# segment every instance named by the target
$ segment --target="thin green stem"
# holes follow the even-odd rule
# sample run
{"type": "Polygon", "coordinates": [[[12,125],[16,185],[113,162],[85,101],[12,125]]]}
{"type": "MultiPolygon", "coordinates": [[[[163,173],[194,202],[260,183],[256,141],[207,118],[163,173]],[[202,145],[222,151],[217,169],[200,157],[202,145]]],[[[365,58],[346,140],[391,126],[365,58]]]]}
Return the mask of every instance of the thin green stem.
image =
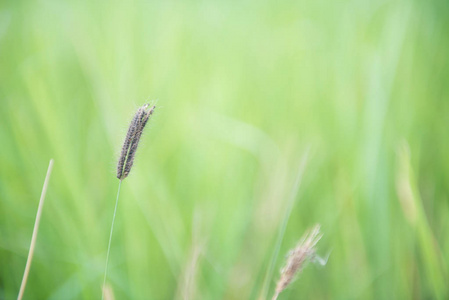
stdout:
{"type": "Polygon", "coordinates": [[[109,240],[108,244],[108,248],[107,252],[105,268],[104,279],[102,289],[102,300],[104,299],[104,293],[107,276],[108,266],[109,257],[111,244],[113,232],[113,229],[115,221],[116,214],[118,203],[120,191],[122,180],[120,180],[118,188],[115,206],[113,216],[110,232],[109,240]]]}
{"type": "Polygon", "coordinates": [[[261,292],[259,296],[259,300],[263,300],[267,298],[268,289],[273,273],[276,262],[280,249],[285,232],[290,215],[294,205],[297,194],[298,194],[299,188],[306,165],[308,158],[309,148],[307,148],[300,165],[290,198],[288,202],[284,217],[280,228],[274,250],[264,281],[261,292]]]}

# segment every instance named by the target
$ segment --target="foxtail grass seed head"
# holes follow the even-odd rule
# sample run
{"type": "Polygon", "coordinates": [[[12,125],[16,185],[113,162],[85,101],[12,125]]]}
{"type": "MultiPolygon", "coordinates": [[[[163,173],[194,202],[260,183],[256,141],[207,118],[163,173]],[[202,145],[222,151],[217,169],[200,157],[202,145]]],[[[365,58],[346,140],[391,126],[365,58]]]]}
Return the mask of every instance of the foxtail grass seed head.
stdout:
{"type": "Polygon", "coordinates": [[[121,180],[127,177],[132,167],[134,161],[135,153],[137,149],[143,130],[149,118],[152,114],[155,108],[155,105],[149,108],[149,104],[145,104],[137,110],[131,122],[127,132],[126,136],[121,152],[117,167],[117,178],[121,180]]]}
{"type": "Polygon", "coordinates": [[[320,226],[316,225],[313,229],[307,231],[298,243],[295,248],[290,251],[287,256],[287,260],[285,265],[282,269],[280,278],[277,283],[274,299],[277,299],[277,297],[281,292],[287,288],[290,283],[294,280],[296,276],[302,269],[308,261],[314,261],[316,257],[316,251],[315,247],[318,242],[322,236],[320,233],[320,226]]]}

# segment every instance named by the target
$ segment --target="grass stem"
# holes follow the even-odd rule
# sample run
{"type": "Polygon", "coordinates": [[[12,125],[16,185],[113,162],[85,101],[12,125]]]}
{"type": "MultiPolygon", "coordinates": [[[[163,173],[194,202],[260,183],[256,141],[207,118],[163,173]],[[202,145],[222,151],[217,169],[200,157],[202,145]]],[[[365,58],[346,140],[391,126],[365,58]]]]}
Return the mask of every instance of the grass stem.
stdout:
{"type": "Polygon", "coordinates": [[[274,250],[264,281],[261,292],[258,299],[262,300],[266,299],[269,285],[273,275],[274,269],[276,262],[280,249],[285,232],[289,218],[295,202],[296,197],[298,193],[303,174],[308,160],[309,149],[308,147],[301,161],[295,182],[293,188],[292,192],[289,199],[285,213],[278,235],[274,250]]]}
{"type": "Polygon", "coordinates": [[[110,232],[109,240],[108,245],[106,260],[105,267],[104,279],[102,287],[102,300],[104,299],[104,293],[107,276],[108,266],[109,257],[111,244],[113,232],[113,229],[115,221],[116,214],[118,203],[120,191],[122,180],[120,180],[119,183],[116,200],[113,216],[110,232]]]}
{"type": "Polygon", "coordinates": [[[40,198],[37,212],[34,227],[30,246],[27,260],[25,269],[20,288],[17,300],[21,300],[24,294],[25,289],[30,269],[36,243],[39,226],[43,208],[44,202],[45,197],[49,182],[50,177],[52,170],[54,161],[52,158],[49,163],[40,198]]]}

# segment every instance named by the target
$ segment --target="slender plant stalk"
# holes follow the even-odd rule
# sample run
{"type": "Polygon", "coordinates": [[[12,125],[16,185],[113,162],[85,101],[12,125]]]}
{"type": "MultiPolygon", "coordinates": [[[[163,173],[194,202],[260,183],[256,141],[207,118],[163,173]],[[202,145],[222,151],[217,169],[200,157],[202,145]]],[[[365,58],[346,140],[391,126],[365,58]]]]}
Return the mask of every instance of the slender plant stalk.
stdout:
{"type": "Polygon", "coordinates": [[[266,274],[262,288],[261,292],[258,299],[262,300],[266,299],[269,285],[273,275],[275,265],[280,249],[287,225],[299,188],[306,165],[308,158],[309,149],[308,147],[302,159],[297,175],[295,182],[285,213],[278,235],[271,261],[266,274]]]}
{"type": "Polygon", "coordinates": [[[48,187],[49,181],[53,166],[54,161],[55,160],[51,159],[48,167],[42,190],[35,221],[31,242],[25,269],[17,300],[21,300],[24,294],[25,289],[30,269],[34,252],[38,231],[41,217],[46,193],[48,187]]]}
{"type": "Polygon", "coordinates": [[[137,110],[128,128],[127,134],[124,141],[117,166],[117,177],[120,181],[119,183],[113,217],[110,232],[105,266],[104,279],[102,289],[102,300],[104,300],[108,266],[109,257],[114,226],[120,191],[121,183],[128,175],[133,165],[136,151],[138,147],[141,136],[146,125],[155,108],[155,106],[150,107],[149,104],[145,104],[137,110]]]}
{"type": "Polygon", "coordinates": [[[120,191],[122,180],[120,180],[119,183],[116,199],[112,222],[111,226],[109,239],[107,253],[105,267],[104,279],[103,283],[102,294],[102,299],[104,299],[104,294],[107,276],[108,266],[109,257],[111,244],[113,232],[113,229],[115,221],[116,214],[118,203],[120,191]]]}

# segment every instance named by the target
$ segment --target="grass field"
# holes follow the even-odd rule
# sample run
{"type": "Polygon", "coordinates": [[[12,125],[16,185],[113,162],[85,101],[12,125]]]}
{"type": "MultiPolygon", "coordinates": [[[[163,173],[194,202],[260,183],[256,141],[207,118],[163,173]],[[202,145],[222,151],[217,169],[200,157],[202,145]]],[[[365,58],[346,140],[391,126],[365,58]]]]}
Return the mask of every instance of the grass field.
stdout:
{"type": "Polygon", "coordinates": [[[109,264],[108,281],[117,299],[259,299],[285,216],[290,214],[266,295],[271,296],[286,254],[310,226],[320,223],[323,237],[317,246],[318,255],[330,255],[326,267],[309,264],[280,299],[449,299],[449,1],[324,1],[66,1],[44,0],[40,1],[2,1],[0,9],[0,299],[16,299],[26,262],[40,193],[50,158],[55,160],[42,217],[35,253],[24,299],[100,299],[105,258],[118,183],[115,173],[117,158],[130,120],[137,108],[147,101],[158,106],[144,133],[133,169],[122,185],[109,264]]]}

